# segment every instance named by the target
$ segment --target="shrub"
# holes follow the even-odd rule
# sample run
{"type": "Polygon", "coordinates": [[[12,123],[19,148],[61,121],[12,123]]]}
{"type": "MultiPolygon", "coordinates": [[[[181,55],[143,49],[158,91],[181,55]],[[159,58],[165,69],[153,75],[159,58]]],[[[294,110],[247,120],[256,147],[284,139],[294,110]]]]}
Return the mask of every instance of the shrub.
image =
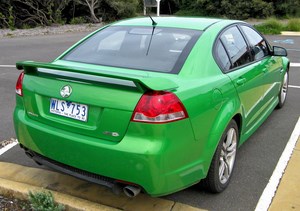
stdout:
{"type": "Polygon", "coordinates": [[[264,18],[270,16],[274,13],[274,9],[273,4],[262,0],[250,0],[246,1],[232,0],[221,0],[217,1],[203,0],[183,0],[179,7],[180,11],[175,14],[186,14],[191,15],[196,14],[200,14],[204,16],[224,17],[236,19],[246,19],[250,17],[264,18]]]}
{"type": "Polygon", "coordinates": [[[290,19],[287,24],[285,30],[292,31],[300,31],[300,19],[292,18],[294,19],[290,19]]]}
{"type": "Polygon", "coordinates": [[[22,27],[22,29],[28,29],[32,28],[32,26],[28,24],[23,24],[22,27]]]}
{"type": "Polygon", "coordinates": [[[270,18],[265,22],[261,24],[253,26],[262,33],[265,34],[280,34],[281,32],[284,28],[283,24],[279,21],[273,18],[270,18]]]}
{"type": "Polygon", "coordinates": [[[86,19],[83,17],[76,17],[72,19],[71,18],[70,24],[81,24],[86,23],[86,19]]]}
{"type": "Polygon", "coordinates": [[[176,12],[175,15],[178,16],[202,16],[204,15],[203,12],[202,12],[198,10],[180,10],[176,12]]]}
{"type": "Polygon", "coordinates": [[[34,193],[30,191],[29,194],[29,202],[32,210],[33,209],[35,211],[62,211],[66,209],[61,205],[57,205],[54,200],[54,198],[51,192],[50,191],[46,192],[36,192],[34,193]]]}

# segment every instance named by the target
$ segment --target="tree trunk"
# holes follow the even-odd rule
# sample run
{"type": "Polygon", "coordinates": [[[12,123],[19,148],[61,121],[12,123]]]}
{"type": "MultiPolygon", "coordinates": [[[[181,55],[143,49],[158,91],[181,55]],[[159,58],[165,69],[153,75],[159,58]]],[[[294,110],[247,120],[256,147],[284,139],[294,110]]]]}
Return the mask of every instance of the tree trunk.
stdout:
{"type": "Polygon", "coordinates": [[[89,8],[92,22],[97,23],[101,22],[99,18],[96,17],[95,13],[95,9],[98,8],[99,4],[98,6],[99,1],[97,0],[85,0],[85,3],[83,3],[89,7],[89,8]]]}

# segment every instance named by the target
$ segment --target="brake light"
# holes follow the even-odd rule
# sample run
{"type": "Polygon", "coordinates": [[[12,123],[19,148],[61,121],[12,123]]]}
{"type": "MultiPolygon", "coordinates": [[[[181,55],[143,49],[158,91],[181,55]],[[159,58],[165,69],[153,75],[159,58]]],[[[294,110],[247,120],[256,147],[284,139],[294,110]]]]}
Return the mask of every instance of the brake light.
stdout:
{"type": "Polygon", "coordinates": [[[138,103],[134,111],[132,116],[131,121],[138,122],[159,123],[163,123],[175,121],[187,118],[188,116],[186,110],[181,102],[176,95],[170,92],[160,91],[151,91],[145,93],[141,98],[138,103]]]}
{"type": "Polygon", "coordinates": [[[19,96],[23,96],[23,94],[22,85],[24,76],[24,72],[23,72],[19,75],[16,85],[16,92],[19,96]]]}

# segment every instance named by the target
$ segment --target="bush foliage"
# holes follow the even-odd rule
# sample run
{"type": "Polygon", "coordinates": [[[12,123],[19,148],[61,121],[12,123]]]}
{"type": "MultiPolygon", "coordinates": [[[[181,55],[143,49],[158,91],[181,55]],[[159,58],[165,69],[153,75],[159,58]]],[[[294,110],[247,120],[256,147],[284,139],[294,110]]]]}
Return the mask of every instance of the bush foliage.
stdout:
{"type": "MultiPolygon", "coordinates": [[[[55,24],[93,22],[109,21],[136,16],[136,13],[142,13],[143,7],[143,0],[37,0],[0,0],[0,28],[8,28],[12,29],[17,28],[44,26],[55,24]]],[[[173,14],[189,16],[199,16],[222,17],[234,19],[263,18],[275,16],[280,17],[300,17],[300,0],[249,0],[245,1],[235,0],[161,0],[161,14],[173,14]]]]}
{"type": "MultiPolygon", "coordinates": [[[[259,18],[263,18],[268,17],[274,14],[274,8],[273,3],[261,0],[250,0],[246,1],[234,0],[195,0],[197,1],[191,0],[182,0],[182,10],[186,11],[190,11],[194,14],[198,15],[220,17],[224,17],[236,19],[259,18]]],[[[180,15],[180,10],[179,13],[180,15]]]]}
{"type": "Polygon", "coordinates": [[[65,210],[65,207],[62,205],[55,203],[54,198],[51,192],[50,191],[46,192],[47,191],[41,192],[31,192],[30,190],[29,194],[29,198],[28,199],[30,204],[30,208],[34,211],[61,211],[65,210]]]}
{"type": "Polygon", "coordinates": [[[283,29],[284,29],[284,25],[279,21],[274,18],[271,18],[267,20],[263,23],[258,25],[253,26],[257,29],[257,30],[264,34],[280,34],[283,29]]]}
{"type": "Polygon", "coordinates": [[[279,20],[274,18],[269,18],[264,22],[260,24],[253,26],[262,33],[265,34],[279,34],[283,31],[295,31],[299,32],[300,30],[300,19],[298,18],[292,18],[288,20],[288,22],[279,20]]]}
{"type": "Polygon", "coordinates": [[[57,24],[89,22],[95,22],[108,21],[135,16],[139,7],[139,0],[38,0],[40,1],[32,0],[0,0],[0,28],[23,28],[24,25],[32,27],[39,26],[48,26],[53,24],[57,24]]]}
{"type": "Polygon", "coordinates": [[[287,24],[285,30],[290,31],[300,31],[300,19],[292,18],[294,19],[290,19],[287,24]]]}

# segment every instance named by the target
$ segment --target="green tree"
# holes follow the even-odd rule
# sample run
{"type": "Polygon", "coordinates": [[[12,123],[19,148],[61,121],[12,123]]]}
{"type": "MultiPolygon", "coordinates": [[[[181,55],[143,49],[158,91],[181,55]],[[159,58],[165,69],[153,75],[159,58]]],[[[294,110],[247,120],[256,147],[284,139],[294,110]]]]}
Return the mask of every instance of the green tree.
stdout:
{"type": "Polygon", "coordinates": [[[229,18],[244,19],[251,17],[267,17],[273,14],[274,11],[272,3],[266,2],[262,0],[251,0],[247,1],[233,0],[198,0],[194,1],[190,0],[181,0],[180,5],[180,9],[189,10],[194,14],[198,15],[209,16],[225,17],[229,18]]]}
{"type": "Polygon", "coordinates": [[[268,2],[272,2],[274,6],[276,16],[281,17],[286,17],[290,16],[295,17],[300,17],[300,0],[267,0],[268,2]]]}
{"type": "Polygon", "coordinates": [[[125,18],[132,17],[136,15],[136,11],[138,6],[138,0],[105,0],[105,4],[109,6],[110,8],[110,16],[114,16],[114,19],[125,18]]]}
{"type": "Polygon", "coordinates": [[[22,24],[26,24],[28,23],[32,25],[50,25],[53,23],[63,23],[62,12],[67,5],[68,5],[71,0],[38,0],[40,1],[32,0],[12,0],[17,8],[16,11],[18,11],[18,17],[22,24]]]}
{"type": "Polygon", "coordinates": [[[15,20],[14,9],[10,0],[0,0],[0,28],[10,28],[11,30],[15,29],[15,20]]]}
{"type": "Polygon", "coordinates": [[[95,23],[101,22],[101,18],[98,18],[95,11],[99,8],[101,0],[78,0],[78,3],[84,5],[89,9],[90,17],[92,22],[95,23]]]}

